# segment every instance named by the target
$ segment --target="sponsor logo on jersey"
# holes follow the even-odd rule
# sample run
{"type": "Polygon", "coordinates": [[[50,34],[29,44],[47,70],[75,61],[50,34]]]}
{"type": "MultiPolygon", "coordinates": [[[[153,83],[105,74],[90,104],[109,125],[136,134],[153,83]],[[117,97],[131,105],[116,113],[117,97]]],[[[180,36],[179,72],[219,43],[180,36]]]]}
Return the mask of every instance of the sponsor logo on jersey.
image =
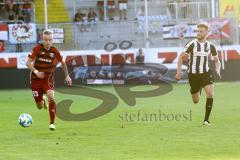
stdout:
{"type": "Polygon", "coordinates": [[[40,58],[38,60],[43,62],[52,63],[52,60],[48,59],[40,58]]]}
{"type": "Polygon", "coordinates": [[[54,53],[50,53],[50,57],[53,58],[54,57],[54,53]]]}

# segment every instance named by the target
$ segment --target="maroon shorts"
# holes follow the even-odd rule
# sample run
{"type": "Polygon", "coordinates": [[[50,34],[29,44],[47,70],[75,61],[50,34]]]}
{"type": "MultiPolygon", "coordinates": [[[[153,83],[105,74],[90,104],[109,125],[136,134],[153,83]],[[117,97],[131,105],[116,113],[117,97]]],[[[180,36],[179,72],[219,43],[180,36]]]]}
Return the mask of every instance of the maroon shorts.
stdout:
{"type": "Polygon", "coordinates": [[[42,79],[40,80],[31,80],[31,87],[33,96],[35,100],[35,102],[41,102],[43,99],[43,94],[46,94],[48,90],[54,90],[54,87],[53,80],[46,79],[42,79]]]}

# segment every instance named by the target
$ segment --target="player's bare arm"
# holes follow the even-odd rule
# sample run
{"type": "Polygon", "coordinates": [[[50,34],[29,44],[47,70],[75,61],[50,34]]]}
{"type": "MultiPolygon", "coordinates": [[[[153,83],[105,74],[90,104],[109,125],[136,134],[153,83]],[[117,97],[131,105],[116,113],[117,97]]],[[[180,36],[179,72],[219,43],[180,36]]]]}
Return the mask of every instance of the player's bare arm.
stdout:
{"type": "Polygon", "coordinates": [[[44,72],[39,72],[33,65],[33,59],[32,59],[28,57],[26,63],[26,65],[28,68],[29,69],[34,73],[35,73],[38,78],[43,79],[45,76],[44,72]]]}
{"type": "Polygon", "coordinates": [[[186,52],[182,52],[179,56],[178,58],[177,67],[177,72],[175,76],[175,77],[177,80],[181,80],[182,78],[182,69],[183,57],[187,55],[187,53],[186,52]]]}
{"type": "Polygon", "coordinates": [[[219,77],[221,78],[221,72],[220,74],[221,65],[220,61],[218,57],[219,56],[213,56],[213,57],[215,64],[216,71],[219,77]]]}
{"type": "Polygon", "coordinates": [[[61,63],[65,76],[65,81],[66,81],[68,85],[72,85],[72,81],[69,75],[67,66],[65,62],[66,61],[62,61],[61,63]]]}

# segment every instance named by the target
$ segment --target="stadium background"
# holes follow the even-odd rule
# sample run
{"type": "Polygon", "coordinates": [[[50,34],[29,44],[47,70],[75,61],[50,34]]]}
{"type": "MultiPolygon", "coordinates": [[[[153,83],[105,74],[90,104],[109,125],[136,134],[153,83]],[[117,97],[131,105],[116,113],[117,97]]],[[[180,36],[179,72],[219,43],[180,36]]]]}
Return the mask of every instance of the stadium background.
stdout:
{"type": "MultiPolygon", "coordinates": [[[[77,1],[66,1],[54,0],[45,2],[28,0],[18,1],[14,1],[9,0],[0,2],[1,10],[0,32],[1,48],[0,61],[1,73],[5,78],[14,80],[17,76],[20,83],[17,84],[10,80],[1,79],[1,87],[24,87],[28,86],[26,76],[22,76],[29,74],[26,70],[25,61],[26,56],[36,44],[42,41],[41,31],[45,28],[53,29],[55,34],[55,44],[62,52],[66,60],[78,66],[89,65],[89,66],[102,64],[107,65],[124,63],[126,56],[131,57],[131,63],[135,63],[135,58],[139,48],[143,48],[145,59],[145,63],[156,63],[163,64],[168,67],[170,73],[175,71],[177,56],[181,51],[185,43],[196,36],[196,24],[200,22],[208,22],[210,26],[209,40],[218,46],[219,56],[222,63],[222,70],[223,76],[222,81],[236,81],[240,79],[238,72],[235,68],[239,65],[239,7],[236,0],[227,1],[221,0],[204,0],[184,1],[151,0],[145,1],[129,0],[127,11],[127,20],[120,20],[120,13],[118,1],[99,1],[93,0],[85,1],[81,0],[77,1]],[[110,43],[115,45],[115,50],[108,51],[103,47],[108,47],[110,43]],[[97,14],[91,18],[87,17],[91,9],[97,14]],[[13,11],[14,17],[9,16],[13,11]],[[112,61],[114,55],[116,60],[112,61]]],[[[172,73],[169,78],[173,78],[172,73]]]]}
{"type": "MultiPolygon", "coordinates": [[[[80,159],[127,159],[225,159],[239,159],[239,107],[238,102],[239,94],[240,38],[239,34],[240,20],[240,8],[239,0],[128,0],[127,19],[120,20],[118,0],[50,0],[46,1],[36,0],[0,0],[0,108],[1,112],[0,133],[0,153],[3,159],[27,159],[80,159]],[[26,57],[33,47],[42,41],[41,32],[44,28],[53,29],[55,45],[60,49],[69,66],[86,67],[120,65],[125,63],[125,58],[130,57],[131,65],[135,64],[139,48],[143,48],[146,63],[152,63],[166,66],[168,70],[166,77],[168,81],[174,82],[173,86],[174,90],[170,93],[162,96],[143,99],[139,98],[135,107],[131,107],[123,101],[111,85],[87,86],[111,93],[119,99],[119,107],[112,112],[99,118],[84,122],[74,123],[57,120],[57,134],[49,134],[48,127],[48,116],[46,112],[39,112],[34,105],[29,85],[29,70],[26,69],[25,62],[26,57]],[[196,36],[196,24],[200,22],[208,22],[210,26],[209,40],[216,44],[222,65],[222,79],[216,79],[216,108],[213,115],[215,125],[210,129],[202,128],[201,124],[203,112],[204,98],[197,107],[193,106],[189,94],[189,88],[187,84],[175,84],[174,76],[177,65],[177,57],[185,43],[196,36]],[[155,112],[158,108],[168,113],[187,113],[192,110],[193,118],[192,122],[161,122],[157,123],[135,122],[119,122],[119,115],[128,112],[137,113],[136,109],[148,113],[155,112]],[[23,131],[16,123],[19,113],[28,112],[33,116],[34,121],[33,126],[23,131]],[[90,20],[86,16],[92,7],[98,16],[90,20]],[[76,17],[78,11],[82,12],[76,17]]],[[[92,110],[99,102],[92,97],[88,97],[63,94],[57,91],[57,102],[67,98],[75,100],[72,111],[77,113],[92,110]]],[[[56,79],[61,81],[63,77],[62,70],[57,70],[56,79]]],[[[148,91],[151,85],[139,86],[140,91],[148,91]]],[[[184,79],[180,82],[187,83],[186,71],[188,67],[184,66],[184,79]]],[[[110,75],[107,81],[96,81],[96,83],[109,83],[110,75]]],[[[95,75],[92,79],[98,79],[95,75]]]]}

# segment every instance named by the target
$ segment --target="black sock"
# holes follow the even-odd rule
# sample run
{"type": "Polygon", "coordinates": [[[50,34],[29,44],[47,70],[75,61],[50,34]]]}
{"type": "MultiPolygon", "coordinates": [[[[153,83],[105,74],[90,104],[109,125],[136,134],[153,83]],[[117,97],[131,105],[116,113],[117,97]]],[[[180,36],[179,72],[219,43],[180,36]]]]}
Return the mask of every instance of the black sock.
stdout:
{"type": "Polygon", "coordinates": [[[212,109],[213,103],[213,98],[207,98],[206,105],[205,117],[204,121],[209,121],[209,117],[212,109]]]}

